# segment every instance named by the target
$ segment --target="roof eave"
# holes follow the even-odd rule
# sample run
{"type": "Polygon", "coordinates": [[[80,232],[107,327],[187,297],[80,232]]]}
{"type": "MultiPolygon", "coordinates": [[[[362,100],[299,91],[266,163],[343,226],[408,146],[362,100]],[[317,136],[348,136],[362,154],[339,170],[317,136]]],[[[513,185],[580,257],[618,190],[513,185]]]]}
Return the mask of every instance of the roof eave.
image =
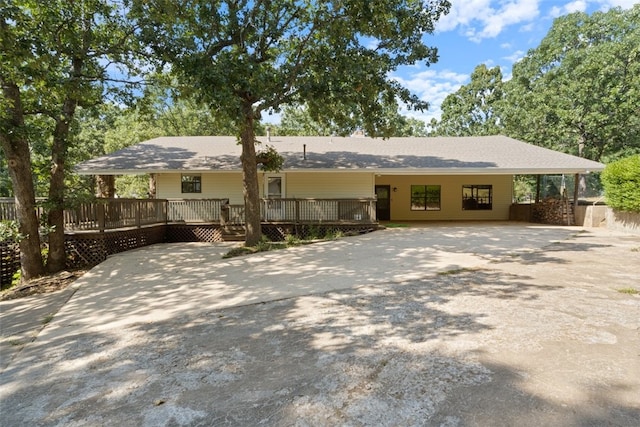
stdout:
{"type": "Polygon", "coordinates": [[[414,169],[379,169],[371,171],[381,175],[549,175],[572,174],[586,174],[594,172],[601,172],[605,167],[598,167],[589,169],[583,168],[436,168],[414,169]]]}
{"type": "MultiPolygon", "coordinates": [[[[593,172],[600,172],[604,169],[604,165],[601,167],[587,168],[426,168],[422,169],[412,168],[308,168],[297,168],[283,169],[284,172],[340,172],[371,173],[389,175],[547,175],[570,174],[587,174],[593,172]]],[[[166,173],[209,173],[232,172],[241,172],[241,169],[210,170],[206,169],[124,169],[120,170],[108,169],[92,169],[90,170],[76,170],[75,173],[79,175],[132,175],[166,173]]]]}
{"type": "Polygon", "coordinates": [[[120,170],[112,169],[93,169],[89,170],[77,170],[73,172],[78,175],[84,176],[99,175],[139,175],[146,174],[163,173],[180,172],[178,171],[169,170],[147,169],[124,169],[120,170]]]}

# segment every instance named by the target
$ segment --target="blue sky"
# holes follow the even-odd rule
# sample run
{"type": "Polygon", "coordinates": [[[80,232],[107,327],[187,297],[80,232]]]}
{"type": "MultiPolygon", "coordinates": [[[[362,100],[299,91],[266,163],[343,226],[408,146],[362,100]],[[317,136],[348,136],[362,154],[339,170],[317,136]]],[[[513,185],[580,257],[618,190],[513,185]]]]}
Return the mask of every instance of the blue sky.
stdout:
{"type": "Polygon", "coordinates": [[[617,6],[627,9],[633,6],[638,0],[459,0],[452,0],[452,10],[436,24],[436,33],[425,37],[427,44],[439,48],[439,61],[429,67],[421,66],[407,67],[395,73],[394,77],[420,97],[430,103],[430,110],[422,114],[409,111],[405,114],[428,122],[433,118],[440,118],[440,105],[447,95],[456,91],[460,86],[469,82],[471,74],[476,66],[483,63],[491,67],[500,66],[505,80],[510,78],[512,65],[526,54],[528,50],[536,48],[547,33],[556,17],[577,11],[591,13],[598,10],[605,11],[617,6]]]}
{"type": "MultiPolygon", "coordinates": [[[[437,22],[435,34],[425,36],[425,40],[428,45],[437,47],[439,51],[439,61],[428,67],[421,65],[406,67],[397,71],[392,76],[430,105],[429,110],[423,113],[415,112],[403,112],[403,114],[429,122],[433,118],[439,118],[441,114],[440,105],[447,95],[458,90],[460,86],[469,82],[471,74],[476,66],[483,63],[490,67],[500,66],[505,80],[510,78],[512,65],[526,54],[528,50],[536,48],[547,33],[556,17],[579,11],[591,14],[595,11],[605,11],[618,6],[625,9],[633,6],[638,0],[456,0],[451,0],[452,4],[451,12],[437,22]]],[[[281,116],[264,114],[265,122],[278,123],[281,116]]]]}

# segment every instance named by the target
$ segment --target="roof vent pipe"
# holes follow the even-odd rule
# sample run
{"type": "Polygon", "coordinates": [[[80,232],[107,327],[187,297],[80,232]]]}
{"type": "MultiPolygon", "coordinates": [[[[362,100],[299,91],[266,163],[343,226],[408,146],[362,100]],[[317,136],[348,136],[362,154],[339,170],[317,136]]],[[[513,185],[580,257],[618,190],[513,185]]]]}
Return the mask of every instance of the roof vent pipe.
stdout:
{"type": "Polygon", "coordinates": [[[306,144],[303,144],[303,160],[306,160],[306,144]]]}

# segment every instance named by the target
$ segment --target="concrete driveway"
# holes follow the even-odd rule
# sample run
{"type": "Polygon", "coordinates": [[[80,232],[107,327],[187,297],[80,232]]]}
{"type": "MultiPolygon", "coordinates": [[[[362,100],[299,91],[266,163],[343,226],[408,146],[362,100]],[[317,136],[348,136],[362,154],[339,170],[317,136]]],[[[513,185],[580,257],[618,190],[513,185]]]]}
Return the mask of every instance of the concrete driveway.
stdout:
{"type": "MultiPolygon", "coordinates": [[[[0,375],[0,421],[5,425],[88,426],[100,425],[151,426],[266,425],[640,425],[640,295],[620,291],[640,290],[640,237],[605,230],[511,224],[477,223],[389,229],[361,236],[227,260],[220,259],[231,245],[187,244],[157,245],[113,256],[77,281],[72,295],[34,340],[23,348],[0,375]]],[[[20,307],[1,303],[3,325],[20,307]]]]}

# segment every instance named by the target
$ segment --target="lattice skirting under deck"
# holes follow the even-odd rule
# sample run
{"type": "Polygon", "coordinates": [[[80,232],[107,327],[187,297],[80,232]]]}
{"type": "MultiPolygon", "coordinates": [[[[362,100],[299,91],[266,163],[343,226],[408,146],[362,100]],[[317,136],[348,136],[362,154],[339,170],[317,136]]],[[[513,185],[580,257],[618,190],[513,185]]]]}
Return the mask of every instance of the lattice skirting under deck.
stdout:
{"type": "MultiPolygon", "coordinates": [[[[169,242],[222,242],[229,231],[218,225],[213,224],[197,225],[169,224],[132,229],[103,232],[88,232],[69,234],[65,234],[65,246],[67,257],[66,267],[70,269],[85,268],[94,266],[104,261],[110,255],[158,243],[169,242]]],[[[376,225],[342,224],[302,225],[285,224],[262,224],[262,233],[272,241],[283,241],[287,235],[293,235],[301,239],[314,238],[321,238],[339,231],[345,235],[362,234],[376,229],[376,225]]],[[[17,244],[6,242],[0,242],[0,254],[2,267],[0,271],[0,285],[5,286],[10,284],[14,273],[20,268],[20,258],[17,244]]]]}
{"type": "Polygon", "coordinates": [[[6,241],[0,242],[0,286],[3,287],[9,285],[12,281],[14,273],[20,269],[20,262],[19,247],[18,243],[6,241]]]}
{"type": "Polygon", "coordinates": [[[221,228],[219,225],[172,225],[167,225],[165,237],[166,242],[219,242],[223,241],[223,236],[221,228]]]}
{"type": "Polygon", "coordinates": [[[113,231],[102,233],[82,233],[65,235],[65,244],[67,256],[67,268],[81,268],[96,265],[103,261],[110,255],[158,243],[165,242],[165,225],[134,229],[118,231],[113,231]]]}

